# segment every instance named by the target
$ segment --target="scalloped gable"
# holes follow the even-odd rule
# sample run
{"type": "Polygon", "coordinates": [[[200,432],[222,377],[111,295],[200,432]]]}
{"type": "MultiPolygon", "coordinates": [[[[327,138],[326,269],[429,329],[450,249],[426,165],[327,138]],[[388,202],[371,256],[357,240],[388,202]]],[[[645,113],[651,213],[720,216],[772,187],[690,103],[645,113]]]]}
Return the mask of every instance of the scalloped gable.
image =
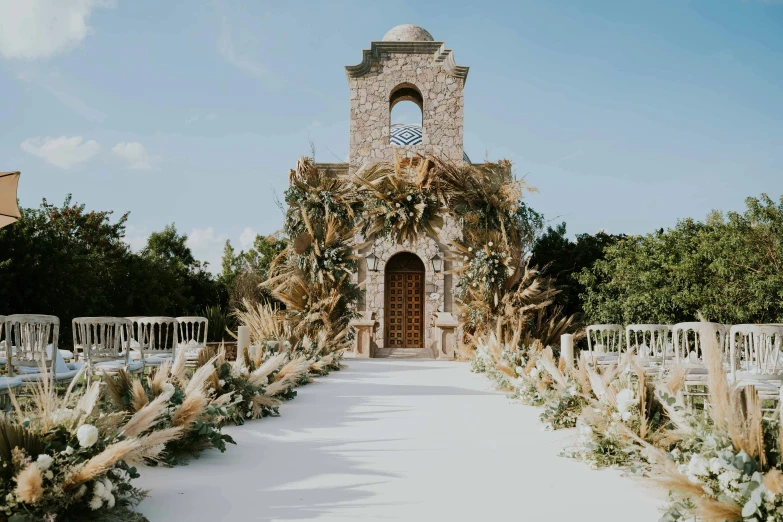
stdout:
{"type": "Polygon", "coordinates": [[[353,66],[345,66],[346,73],[349,78],[355,78],[362,77],[370,71],[373,61],[379,60],[382,53],[395,54],[433,54],[433,62],[443,63],[446,71],[452,76],[466,80],[469,70],[468,66],[460,66],[455,63],[452,50],[446,49],[444,42],[406,42],[384,41],[371,42],[370,50],[363,50],[362,62],[353,66]]]}

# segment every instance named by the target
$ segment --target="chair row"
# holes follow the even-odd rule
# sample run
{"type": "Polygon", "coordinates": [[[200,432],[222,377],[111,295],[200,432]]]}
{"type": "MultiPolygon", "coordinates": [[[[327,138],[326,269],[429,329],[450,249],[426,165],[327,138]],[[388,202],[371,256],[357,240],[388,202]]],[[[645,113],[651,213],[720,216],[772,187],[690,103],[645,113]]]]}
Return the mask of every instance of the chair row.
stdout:
{"type": "Polygon", "coordinates": [[[686,322],[673,325],[653,324],[637,324],[625,326],[614,324],[592,325],[587,327],[588,349],[598,362],[610,361],[612,356],[617,357],[622,351],[635,353],[645,362],[663,364],[667,361],[683,361],[692,367],[703,367],[703,344],[706,339],[705,334],[713,335],[721,349],[724,365],[735,379],[746,377],[762,380],[766,375],[773,379],[782,378],[783,368],[783,324],[749,324],[729,325],[705,322],[686,322]]]}
{"type": "MultiPolygon", "coordinates": [[[[81,353],[83,361],[67,362],[61,350],[54,350],[58,343],[60,322],[57,317],[45,315],[12,315],[0,317],[0,349],[5,348],[6,358],[0,358],[0,364],[5,364],[8,376],[6,380],[13,378],[15,371],[19,373],[24,383],[36,380],[40,374],[40,360],[46,361],[47,370],[56,382],[69,382],[86,364],[88,379],[96,372],[113,374],[122,369],[132,373],[141,372],[147,366],[158,366],[167,360],[173,360],[178,349],[185,350],[186,360],[194,364],[198,357],[198,352],[207,344],[208,320],[202,317],[85,317],[73,319],[73,346],[77,356],[81,353]]],[[[0,391],[4,382],[0,381],[0,391]]]]}

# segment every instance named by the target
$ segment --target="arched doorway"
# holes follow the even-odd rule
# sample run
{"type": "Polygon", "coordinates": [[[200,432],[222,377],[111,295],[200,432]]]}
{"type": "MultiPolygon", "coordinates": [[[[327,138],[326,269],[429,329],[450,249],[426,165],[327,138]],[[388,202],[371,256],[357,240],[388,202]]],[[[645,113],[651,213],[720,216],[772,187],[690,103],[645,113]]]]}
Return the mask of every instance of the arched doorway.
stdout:
{"type": "Polygon", "coordinates": [[[424,348],[424,292],[425,266],[421,259],[413,253],[403,252],[391,257],[386,264],[385,275],[385,298],[384,323],[385,340],[384,347],[389,348],[424,348]]]}

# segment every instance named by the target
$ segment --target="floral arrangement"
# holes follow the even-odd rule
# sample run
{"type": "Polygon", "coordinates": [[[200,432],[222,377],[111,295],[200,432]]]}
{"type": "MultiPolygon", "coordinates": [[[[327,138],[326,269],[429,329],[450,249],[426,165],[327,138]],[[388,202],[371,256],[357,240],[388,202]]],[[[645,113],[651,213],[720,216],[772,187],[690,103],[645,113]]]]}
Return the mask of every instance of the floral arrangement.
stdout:
{"type": "Polygon", "coordinates": [[[491,335],[478,343],[471,369],[485,373],[524,402],[544,406],[540,419],[553,429],[574,426],[576,430],[575,445],[564,450],[563,455],[582,460],[593,468],[614,467],[648,477],[668,490],[671,501],[661,517],[662,522],[698,520],[708,522],[733,521],[783,521],[783,477],[780,454],[783,433],[777,420],[762,416],[761,400],[753,387],[736,388],[728,383],[717,344],[709,340],[704,348],[707,371],[708,409],[695,409],[685,404],[683,391],[688,368],[678,364],[662,372],[648,373],[632,355],[623,358],[613,365],[597,368],[584,356],[577,368],[566,371],[555,363],[548,350],[520,350],[512,346],[496,347],[491,335]],[[518,364],[512,377],[508,369],[513,362],[518,364]],[[500,381],[496,374],[506,375],[500,381]]]}
{"type": "Polygon", "coordinates": [[[427,234],[436,237],[443,224],[441,212],[441,204],[436,194],[428,189],[426,182],[430,163],[425,160],[420,162],[417,167],[411,165],[406,169],[399,160],[394,163],[378,163],[356,175],[355,180],[363,202],[363,210],[360,220],[360,230],[365,239],[377,236],[389,238],[399,243],[406,241],[414,244],[422,234],[427,234]]]}
{"type": "Polygon", "coordinates": [[[80,374],[64,393],[57,390],[44,368],[42,376],[29,398],[11,395],[14,410],[0,417],[0,477],[0,520],[20,522],[68,520],[143,521],[147,519],[132,510],[147,494],[131,483],[139,477],[138,468],[145,465],[173,465],[208,448],[224,451],[233,440],[221,430],[224,425],[277,414],[281,401],[295,397],[295,388],[310,381],[310,375],[325,375],[339,367],[339,357],[332,353],[320,355],[317,341],[305,339],[293,348],[288,342],[275,349],[267,347],[242,354],[238,361],[225,361],[225,350],[204,349],[194,370],[186,371],[184,351],[171,363],[164,363],[157,370],[142,378],[131,376],[122,371],[84,388],[80,374]]]}

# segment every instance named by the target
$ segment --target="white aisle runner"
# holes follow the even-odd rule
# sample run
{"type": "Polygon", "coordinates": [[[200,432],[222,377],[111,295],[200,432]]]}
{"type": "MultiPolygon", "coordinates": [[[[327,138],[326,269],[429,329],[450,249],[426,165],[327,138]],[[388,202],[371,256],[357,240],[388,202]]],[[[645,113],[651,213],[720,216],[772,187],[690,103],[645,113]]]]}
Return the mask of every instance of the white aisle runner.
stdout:
{"type": "Polygon", "coordinates": [[[484,376],[471,374],[467,364],[432,361],[382,360],[352,360],[345,361],[350,367],[299,389],[299,397],[281,407],[281,416],[226,429],[238,442],[223,454],[210,451],[188,465],[170,469],[142,469],[138,486],[152,490],[149,498],[138,508],[152,521],[242,521],[368,521],[383,520],[416,522],[525,520],[529,521],[657,522],[663,496],[637,480],[621,476],[617,471],[591,471],[586,465],[557,456],[573,435],[573,431],[543,432],[538,421],[539,410],[514,403],[492,389],[484,376]]]}

